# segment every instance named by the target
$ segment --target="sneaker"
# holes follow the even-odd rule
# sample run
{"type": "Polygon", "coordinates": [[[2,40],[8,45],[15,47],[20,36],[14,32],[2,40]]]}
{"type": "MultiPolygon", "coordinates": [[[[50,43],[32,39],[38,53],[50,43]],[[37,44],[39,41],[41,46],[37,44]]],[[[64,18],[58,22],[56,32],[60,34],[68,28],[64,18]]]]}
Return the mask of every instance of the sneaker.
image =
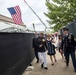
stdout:
{"type": "Polygon", "coordinates": [[[48,70],[48,68],[46,67],[43,68],[46,70],[48,70]]]}

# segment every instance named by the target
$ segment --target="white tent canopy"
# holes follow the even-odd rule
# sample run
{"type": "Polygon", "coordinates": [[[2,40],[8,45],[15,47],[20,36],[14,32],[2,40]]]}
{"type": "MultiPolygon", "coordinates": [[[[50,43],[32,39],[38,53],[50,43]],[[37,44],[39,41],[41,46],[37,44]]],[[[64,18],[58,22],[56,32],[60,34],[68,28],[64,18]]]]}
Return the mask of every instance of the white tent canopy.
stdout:
{"type": "Polygon", "coordinates": [[[12,25],[10,25],[4,22],[0,22],[0,30],[10,27],[12,27],[12,25]]]}

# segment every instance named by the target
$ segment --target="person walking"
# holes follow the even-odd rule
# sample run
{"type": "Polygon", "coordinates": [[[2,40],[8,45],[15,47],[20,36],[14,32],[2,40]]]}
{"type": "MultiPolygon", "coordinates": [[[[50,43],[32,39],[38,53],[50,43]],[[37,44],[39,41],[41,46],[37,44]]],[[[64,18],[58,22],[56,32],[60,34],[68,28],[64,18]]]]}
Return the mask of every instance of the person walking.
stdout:
{"type": "Polygon", "coordinates": [[[61,30],[63,30],[63,39],[61,45],[61,49],[65,48],[64,49],[64,53],[66,61],[66,66],[69,66],[69,55],[71,55],[73,65],[75,73],[76,71],[76,64],[75,51],[75,43],[74,36],[73,35],[69,33],[69,29],[65,27],[61,30]]]}
{"type": "Polygon", "coordinates": [[[57,51],[58,49],[58,39],[59,35],[58,32],[55,32],[54,36],[55,44],[54,42],[55,48],[57,51]]]}
{"type": "Polygon", "coordinates": [[[41,65],[41,68],[44,68],[46,71],[48,69],[47,66],[46,53],[47,47],[46,40],[43,36],[45,35],[41,32],[39,35],[38,39],[37,37],[37,42],[38,54],[41,65]]]}
{"type": "Polygon", "coordinates": [[[39,61],[38,52],[37,47],[37,43],[38,33],[36,32],[35,31],[33,41],[32,42],[33,48],[35,55],[36,59],[37,59],[36,63],[40,62],[39,61]]]}
{"type": "Polygon", "coordinates": [[[55,50],[55,46],[52,44],[55,43],[53,39],[52,39],[50,34],[48,34],[47,37],[47,44],[48,54],[50,57],[50,58],[53,66],[54,64],[54,63],[55,60],[55,62],[57,61],[56,58],[55,54],[56,54],[55,50]],[[53,61],[53,58],[51,57],[54,57],[54,60],[54,61],[53,61]]]}

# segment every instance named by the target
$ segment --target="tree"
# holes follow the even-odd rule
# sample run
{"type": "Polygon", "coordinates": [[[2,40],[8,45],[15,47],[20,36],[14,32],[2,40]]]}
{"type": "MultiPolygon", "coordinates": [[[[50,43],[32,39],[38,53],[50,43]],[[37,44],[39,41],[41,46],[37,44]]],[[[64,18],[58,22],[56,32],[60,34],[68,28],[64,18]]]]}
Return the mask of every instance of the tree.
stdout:
{"type": "Polygon", "coordinates": [[[60,28],[66,25],[76,19],[76,0],[51,0],[54,2],[50,3],[49,1],[46,1],[46,4],[48,11],[47,13],[43,13],[50,19],[46,21],[51,25],[49,26],[54,25],[54,28],[53,26],[54,31],[58,31],[60,28]]]}

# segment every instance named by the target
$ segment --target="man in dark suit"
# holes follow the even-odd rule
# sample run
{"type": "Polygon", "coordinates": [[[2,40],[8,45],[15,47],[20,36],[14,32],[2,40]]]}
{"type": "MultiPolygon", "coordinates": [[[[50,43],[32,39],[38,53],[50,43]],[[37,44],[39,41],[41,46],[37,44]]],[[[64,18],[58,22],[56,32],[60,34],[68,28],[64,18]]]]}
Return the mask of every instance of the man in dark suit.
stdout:
{"type": "Polygon", "coordinates": [[[71,55],[73,65],[75,73],[76,71],[76,64],[75,51],[75,43],[74,36],[71,34],[70,34],[68,30],[70,29],[66,28],[63,28],[63,39],[61,45],[61,49],[64,48],[63,51],[64,49],[64,53],[66,61],[66,66],[69,66],[69,55],[71,55]]]}
{"type": "Polygon", "coordinates": [[[37,60],[37,64],[39,61],[38,52],[37,48],[37,44],[36,46],[37,43],[37,40],[38,36],[37,32],[35,32],[32,44],[33,45],[33,49],[37,60]]]}

